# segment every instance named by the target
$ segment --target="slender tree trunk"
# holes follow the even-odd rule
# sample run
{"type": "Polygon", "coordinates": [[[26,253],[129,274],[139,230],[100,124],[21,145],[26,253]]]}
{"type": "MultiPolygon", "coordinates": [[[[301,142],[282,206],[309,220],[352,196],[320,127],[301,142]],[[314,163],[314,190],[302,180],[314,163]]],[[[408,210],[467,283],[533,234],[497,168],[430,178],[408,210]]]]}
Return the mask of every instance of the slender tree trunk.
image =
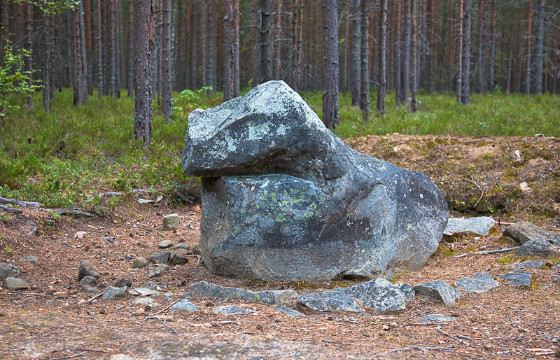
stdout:
{"type": "Polygon", "coordinates": [[[497,35],[496,23],[497,17],[497,7],[496,0],[492,0],[491,28],[491,38],[489,59],[488,86],[490,91],[493,91],[495,88],[495,77],[496,57],[497,35]]]}
{"type": "Polygon", "coordinates": [[[50,112],[51,97],[52,91],[51,87],[52,87],[51,81],[52,75],[51,70],[54,46],[53,41],[53,15],[43,12],[44,30],[44,37],[45,47],[44,45],[45,52],[44,65],[43,69],[42,98],[43,106],[46,113],[50,112]]]}
{"type": "Polygon", "coordinates": [[[402,84],[401,98],[400,101],[402,102],[406,102],[408,98],[408,92],[410,88],[410,55],[411,33],[411,6],[410,2],[414,0],[404,0],[404,31],[403,54],[402,84]]]}
{"type": "Polygon", "coordinates": [[[361,0],[352,0],[352,25],[353,30],[352,47],[352,76],[351,85],[352,105],[357,106],[359,105],[361,99],[360,94],[361,86],[360,87],[361,72],[361,0]]]}
{"type": "Polygon", "coordinates": [[[510,34],[509,51],[509,57],[507,75],[506,92],[511,94],[512,90],[513,70],[513,33],[510,34]]]}
{"type": "MultiPolygon", "coordinates": [[[[26,43],[26,49],[30,55],[25,57],[25,69],[29,75],[28,85],[32,87],[33,81],[33,5],[29,3],[25,4],[26,10],[26,37],[25,35],[26,43]]],[[[28,111],[32,109],[33,105],[33,96],[31,93],[27,98],[27,107],[28,111]]]]}
{"type": "Polygon", "coordinates": [[[129,0],[128,9],[129,9],[128,30],[128,62],[127,69],[128,67],[127,76],[127,88],[128,96],[132,97],[134,94],[134,70],[135,48],[135,40],[134,42],[135,26],[134,16],[135,14],[135,1],[129,0]]]}
{"type": "Polygon", "coordinates": [[[527,23],[527,45],[525,77],[525,93],[530,95],[531,91],[531,79],[532,57],[532,25],[533,11],[532,0],[528,0],[527,23]]]}
{"type": "Polygon", "coordinates": [[[87,83],[87,68],[85,40],[85,29],[83,7],[83,0],[80,0],[74,12],[74,89],[74,105],[82,105],[86,103],[88,94],[87,83]]]}
{"type": "Polygon", "coordinates": [[[458,49],[458,68],[456,84],[457,90],[457,102],[462,103],[463,86],[462,85],[463,77],[463,73],[464,43],[464,28],[464,20],[463,16],[464,8],[463,0],[458,0],[458,17],[459,27],[458,40],[459,44],[458,49]]]}
{"type": "Polygon", "coordinates": [[[88,93],[91,95],[93,92],[94,81],[93,76],[93,39],[92,16],[92,0],[84,0],[84,14],[85,26],[86,46],[87,68],[88,73],[87,74],[88,93]]]}
{"type": "MultiPolygon", "coordinates": [[[[453,59],[455,54],[455,49],[453,45],[457,40],[455,34],[455,0],[449,0],[449,9],[448,42],[449,48],[447,49],[448,55],[448,92],[452,91],[455,78],[456,76],[457,81],[462,77],[462,73],[455,75],[452,69],[454,69],[454,63],[453,59]]],[[[457,51],[459,55],[459,62],[457,65],[459,70],[462,70],[461,57],[462,59],[462,34],[459,34],[459,44],[457,48],[457,51]]],[[[456,84],[457,101],[460,102],[460,96],[461,88],[459,84],[456,84]]],[[[459,30],[462,30],[462,15],[457,16],[459,24],[458,23],[459,30]]],[[[462,0],[458,0],[458,12],[462,13],[462,0]]]]}
{"type": "Polygon", "coordinates": [[[294,28],[293,42],[294,50],[293,48],[294,56],[294,65],[293,86],[295,90],[299,89],[302,85],[303,63],[303,19],[304,7],[303,0],[294,0],[293,6],[294,16],[293,20],[294,22],[293,28],[294,28]]]}
{"type": "Polygon", "coordinates": [[[216,38],[215,15],[215,11],[214,0],[206,0],[206,10],[208,15],[207,28],[207,38],[208,42],[207,46],[208,52],[207,71],[208,77],[208,85],[212,87],[211,94],[215,93],[217,87],[216,80],[216,64],[215,60],[216,56],[216,44],[215,40],[216,38]]]}
{"type": "Polygon", "coordinates": [[[417,16],[418,11],[417,7],[418,7],[417,0],[412,0],[411,3],[411,9],[410,9],[412,20],[411,19],[412,42],[411,46],[412,50],[412,70],[411,93],[411,112],[417,112],[417,88],[418,84],[417,80],[418,76],[418,57],[417,53],[418,47],[417,41],[418,33],[417,16]]]}
{"type": "Polygon", "coordinates": [[[379,65],[378,84],[377,107],[377,111],[379,115],[385,115],[385,102],[387,83],[387,22],[388,4],[388,0],[381,0],[379,27],[379,65]]]}
{"type": "Polygon", "coordinates": [[[463,31],[464,38],[463,43],[464,47],[463,58],[463,79],[462,83],[463,89],[461,99],[463,104],[470,104],[470,96],[471,88],[470,84],[471,76],[471,42],[472,20],[472,0],[464,0],[464,33],[463,31]]]}
{"type": "Polygon", "coordinates": [[[118,65],[117,64],[117,0],[110,0],[110,12],[109,16],[110,28],[110,88],[111,96],[118,97],[119,88],[118,90],[117,69],[118,65]]]}
{"type": "Polygon", "coordinates": [[[234,42],[233,55],[234,53],[233,71],[234,91],[233,96],[237,98],[240,94],[240,0],[233,0],[234,32],[234,42]]]}
{"type": "Polygon", "coordinates": [[[283,36],[282,27],[282,16],[283,8],[282,4],[284,0],[276,0],[275,23],[275,27],[274,54],[274,79],[281,79],[282,77],[282,41],[283,36]]]}
{"type": "Polygon", "coordinates": [[[273,79],[272,49],[271,28],[273,5],[273,0],[260,0],[260,53],[261,67],[260,71],[261,75],[260,83],[273,79]]]}
{"type": "Polygon", "coordinates": [[[9,19],[10,17],[9,4],[8,0],[0,0],[1,2],[0,9],[1,13],[0,17],[1,25],[1,43],[0,45],[1,47],[0,51],[2,56],[1,57],[2,64],[3,66],[4,54],[4,50],[10,40],[10,24],[9,19]]]}
{"type": "Polygon", "coordinates": [[[97,58],[97,85],[98,95],[100,96],[104,95],[104,90],[105,86],[104,81],[104,58],[103,37],[102,14],[102,5],[100,0],[96,0],[96,18],[95,16],[96,23],[96,36],[97,58]]]}
{"type": "Polygon", "coordinates": [[[135,87],[135,117],[134,134],[137,141],[141,139],[146,147],[151,143],[152,122],[152,88],[151,83],[152,79],[151,72],[151,40],[153,25],[153,12],[151,0],[136,0],[136,25],[135,40],[136,44],[135,71],[136,76],[135,87]]]}
{"type": "Polygon", "coordinates": [[[477,93],[483,93],[485,89],[484,88],[486,82],[484,77],[485,73],[484,56],[484,47],[485,39],[484,34],[486,30],[485,27],[486,10],[485,1],[479,1],[478,16],[478,24],[477,63],[477,93]]]}
{"type": "Polygon", "coordinates": [[[325,26],[325,92],[323,96],[323,121],[328,129],[333,129],[339,124],[338,107],[339,59],[338,44],[338,29],[337,0],[324,0],[326,17],[325,26]]]}
{"type": "Polygon", "coordinates": [[[541,94],[543,91],[543,74],[544,52],[544,28],[545,6],[545,0],[538,0],[538,16],[537,21],[536,48],[535,91],[536,94],[541,94]]]}
{"type": "Polygon", "coordinates": [[[235,43],[234,13],[233,0],[225,0],[224,33],[224,101],[234,98],[234,60],[235,52],[234,47],[235,43]]]}
{"type": "Polygon", "coordinates": [[[434,16],[435,6],[435,0],[427,0],[426,23],[427,30],[428,32],[426,48],[426,64],[427,68],[426,72],[427,76],[427,89],[430,93],[434,90],[435,76],[435,63],[434,65],[435,57],[435,20],[434,16]]]}
{"type": "Polygon", "coordinates": [[[163,21],[162,36],[162,65],[161,63],[162,71],[162,112],[164,117],[167,122],[171,122],[171,62],[170,58],[171,46],[171,0],[162,0],[163,21]]]}
{"type": "Polygon", "coordinates": [[[402,1],[399,0],[395,2],[396,7],[395,12],[396,23],[395,36],[395,101],[397,107],[401,104],[402,94],[401,96],[402,88],[402,31],[401,27],[402,21],[402,1]]]}
{"type": "Polygon", "coordinates": [[[369,99],[370,70],[369,65],[369,20],[370,6],[369,1],[362,1],[361,6],[362,7],[361,12],[362,19],[361,20],[361,65],[360,108],[361,108],[364,121],[368,121],[370,108],[369,99]]]}
{"type": "Polygon", "coordinates": [[[207,27],[209,15],[207,11],[207,5],[203,3],[200,8],[201,8],[201,24],[200,29],[201,37],[200,41],[201,55],[201,61],[202,83],[203,87],[208,85],[208,68],[207,64],[208,60],[208,31],[207,27]]]}

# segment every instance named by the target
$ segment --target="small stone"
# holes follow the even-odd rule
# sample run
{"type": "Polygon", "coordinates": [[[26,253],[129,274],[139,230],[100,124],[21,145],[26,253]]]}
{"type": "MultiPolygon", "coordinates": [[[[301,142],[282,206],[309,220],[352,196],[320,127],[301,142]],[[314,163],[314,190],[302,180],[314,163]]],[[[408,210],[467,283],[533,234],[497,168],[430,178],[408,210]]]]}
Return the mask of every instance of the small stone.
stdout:
{"type": "Polygon", "coordinates": [[[188,244],[184,242],[180,242],[176,244],[173,247],[173,249],[183,249],[187,250],[188,248],[188,244]]]}
{"type": "Polygon", "coordinates": [[[132,282],[130,279],[126,278],[119,278],[115,283],[115,287],[120,287],[118,288],[125,287],[130,287],[132,286],[132,282]]]}
{"type": "Polygon", "coordinates": [[[173,311],[178,311],[195,312],[198,310],[197,306],[186,299],[181,299],[181,300],[174,304],[170,309],[173,311]]]}
{"type": "Polygon", "coordinates": [[[421,319],[421,322],[425,324],[436,323],[440,323],[451,322],[457,320],[457,317],[440,314],[426,314],[428,315],[424,315],[421,319]]]}
{"type": "Polygon", "coordinates": [[[254,291],[242,288],[226,287],[204,281],[200,281],[189,286],[184,295],[185,297],[194,298],[214,298],[228,300],[239,300],[247,302],[256,302],[268,304],[288,304],[293,303],[297,300],[298,293],[292,290],[274,290],[254,291]]]}
{"type": "Polygon", "coordinates": [[[226,306],[222,306],[216,307],[212,310],[215,314],[228,315],[246,315],[254,313],[254,310],[247,308],[232,305],[228,305],[226,306]]]}
{"type": "Polygon", "coordinates": [[[396,286],[387,280],[382,278],[372,280],[356,285],[350,287],[342,290],[361,303],[364,307],[371,308],[381,313],[390,312],[394,312],[404,310],[406,307],[407,298],[399,286],[396,286]]]}
{"type": "Polygon", "coordinates": [[[100,274],[97,270],[90,265],[84,262],[81,262],[79,267],[78,276],[78,281],[87,276],[91,276],[97,279],[99,279],[101,275],[100,274]]]}
{"type": "Polygon", "coordinates": [[[447,225],[444,231],[444,234],[450,236],[460,233],[472,233],[483,236],[487,236],[495,223],[494,219],[490,217],[474,217],[472,218],[449,218],[447,225]]]}
{"type": "Polygon", "coordinates": [[[311,293],[301,295],[298,299],[298,304],[315,311],[325,312],[340,311],[359,313],[363,311],[361,307],[357,304],[351,296],[341,289],[330,290],[321,292],[311,293]]]}
{"type": "Polygon", "coordinates": [[[36,256],[28,255],[30,256],[26,256],[23,258],[24,260],[33,264],[37,264],[39,262],[39,258],[36,256]]]}
{"type": "Polygon", "coordinates": [[[160,306],[153,298],[149,297],[141,297],[136,299],[131,302],[135,305],[141,305],[148,308],[154,308],[160,306]]]}
{"type": "Polygon", "coordinates": [[[192,248],[192,253],[196,255],[201,255],[201,248],[200,244],[195,244],[192,248]]]}
{"type": "Polygon", "coordinates": [[[519,184],[519,188],[523,194],[528,194],[532,192],[532,190],[529,186],[527,182],[522,182],[519,184]]]}
{"type": "Polygon", "coordinates": [[[84,238],[88,233],[85,231],[77,231],[74,236],[74,238],[79,240],[84,238]]]}
{"type": "Polygon", "coordinates": [[[471,277],[464,278],[457,280],[456,285],[457,287],[466,292],[475,293],[484,293],[490,290],[499,286],[499,282],[494,279],[490,274],[486,273],[477,273],[471,277]]]}
{"type": "Polygon", "coordinates": [[[158,264],[151,272],[150,270],[149,277],[151,278],[158,277],[162,275],[168,270],[169,266],[165,264],[158,264]]]}
{"type": "Polygon", "coordinates": [[[20,268],[15,265],[8,263],[4,262],[0,262],[0,280],[3,280],[9,277],[17,277],[20,273],[20,268]]]}
{"type": "Polygon", "coordinates": [[[91,276],[84,276],[80,281],[80,287],[84,290],[90,292],[92,292],[97,284],[97,279],[91,276]]]}
{"type": "Polygon", "coordinates": [[[164,249],[171,247],[173,244],[173,242],[168,240],[162,240],[158,245],[159,248],[164,249]]]}
{"type": "Polygon", "coordinates": [[[169,260],[170,265],[182,265],[187,263],[188,261],[188,251],[185,249],[177,249],[171,254],[170,261],[169,260]]]}
{"type": "Polygon", "coordinates": [[[142,257],[137,257],[139,258],[134,259],[132,265],[133,268],[142,268],[148,265],[149,263],[149,262],[146,258],[142,257]]]}
{"type": "Polygon", "coordinates": [[[524,272],[511,272],[505,274],[499,275],[499,277],[506,281],[507,284],[511,286],[530,288],[532,279],[532,274],[524,272]]]}
{"type": "Polygon", "coordinates": [[[164,230],[168,230],[170,231],[175,230],[178,228],[179,224],[179,215],[175,213],[173,214],[165,215],[163,218],[163,226],[164,230]]]}
{"type": "Polygon", "coordinates": [[[461,292],[451,286],[447,282],[440,280],[435,281],[423,283],[413,287],[417,295],[423,295],[431,298],[437,301],[439,301],[447,305],[455,303],[457,299],[461,298],[461,292]]]}
{"type": "Polygon", "coordinates": [[[120,298],[125,297],[127,293],[125,287],[118,287],[120,288],[114,287],[111,287],[107,288],[102,297],[102,299],[107,300],[113,299],[116,298],[120,298]]]}
{"type": "Polygon", "coordinates": [[[414,289],[411,285],[407,284],[396,284],[396,285],[403,293],[405,295],[406,301],[410,301],[410,300],[414,299],[414,298],[416,294],[414,289]]]}
{"type": "Polygon", "coordinates": [[[153,263],[160,264],[166,264],[169,262],[171,255],[171,253],[169,252],[161,252],[151,255],[148,259],[149,261],[153,263]]]}
{"type": "Polygon", "coordinates": [[[145,287],[140,287],[142,288],[138,288],[130,289],[134,292],[133,295],[147,296],[158,295],[159,293],[159,291],[145,287]]]}
{"type": "Polygon", "coordinates": [[[278,306],[277,305],[276,310],[290,317],[296,318],[305,316],[304,314],[296,310],[286,306],[278,306]]]}
{"type": "Polygon", "coordinates": [[[28,289],[29,285],[28,284],[25,280],[17,278],[11,277],[7,277],[4,281],[6,287],[11,290],[23,290],[28,289]]]}
{"type": "Polygon", "coordinates": [[[547,242],[536,240],[530,240],[521,245],[516,251],[517,256],[540,256],[544,257],[555,256],[560,255],[560,246],[547,242]]]}
{"type": "Polygon", "coordinates": [[[382,329],[385,331],[389,331],[390,329],[389,325],[385,324],[382,326],[382,329]]]}
{"type": "Polygon", "coordinates": [[[523,158],[521,154],[520,150],[516,149],[510,155],[510,159],[515,163],[519,163],[523,161],[523,158]]]}
{"type": "Polygon", "coordinates": [[[518,270],[533,269],[538,269],[542,268],[546,265],[543,261],[537,260],[528,260],[530,261],[525,261],[513,264],[510,266],[518,270]]]}

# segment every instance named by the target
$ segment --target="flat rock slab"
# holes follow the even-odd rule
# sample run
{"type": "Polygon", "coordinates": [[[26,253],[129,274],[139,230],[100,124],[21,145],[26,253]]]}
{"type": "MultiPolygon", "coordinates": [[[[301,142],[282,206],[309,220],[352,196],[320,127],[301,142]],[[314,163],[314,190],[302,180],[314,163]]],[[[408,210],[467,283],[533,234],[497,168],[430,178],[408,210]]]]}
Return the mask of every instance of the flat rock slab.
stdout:
{"type": "Polygon", "coordinates": [[[414,291],[415,289],[417,295],[421,295],[426,296],[436,301],[442,302],[446,305],[454,304],[462,295],[461,295],[460,291],[450,285],[446,282],[441,280],[435,280],[437,281],[428,282],[424,283],[414,286],[414,291]]]}
{"type": "Polygon", "coordinates": [[[216,307],[212,310],[215,314],[228,315],[247,315],[251,314],[255,312],[253,309],[242,307],[230,305],[226,305],[228,306],[222,306],[216,307]]]}
{"type": "Polygon", "coordinates": [[[15,265],[8,263],[4,262],[0,262],[0,280],[3,280],[9,277],[17,277],[20,273],[20,268],[15,265]]]}
{"type": "Polygon", "coordinates": [[[4,279],[4,283],[5,287],[11,290],[23,290],[28,289],[29,285],[25,280],[17,278],[12,277],[8,277],[4,279]]]}
{"type": "Polygon", "coordinates": [[[472,233],[483,236],[487,236],[492,228],[495,224],[495,220],[491,217],[474,217],[472,218],[449,218],[445,229],[443,234],[450,236],[461,233],[472,233]]]}
{"type": "Polygon", "coordinates": [[[296,310],[289,307],[283,306],[277,306],[276,309],[277,311],[286,315],[290,317],[295,318],[305,317],[305,314],[301,313],[301,312],[296,310]]]}
{"type": "Polygon", "coordinates": [[[115,287],[108,287],[102,296],[102,299],[107,300],[109,300],[117,298],[121,298],[126,297],[127,293],[127,291],[126,287],[119,288],[115,287]]]}
{"type": "Polygon", "coordinates": [[[533,241],[544,243],[547,243],[553,245],[560,246],[560,234],[550,232],[535,225],[529,222],[521,222],[509,226],[504,230],[504,235],[512,238],[517,241],[521,244],[525,244],[526,242],[533,241]]]}
{"type": "Polygon", "coordinates": [[[148,276],[151,278],[159,277],[165,273],[169,268],[169,266],[165,264],[158,264],[155,268],[150,271],[148,276]]]}
{"type": "Polygon", "coordinates": [[[428,314],[421,317],[421,323],[426,324],[441,323],[445,323],[454,321],[458,320],[456,316],[452,316],[441,314],[428,314]]]}
{"type": "Polygon", "coordinates": [[[560,246],[558,246],[549,242],[545,242],[537,240],[529,240],[521,245],[516,251],[516,254],[520,256],[539,256],[544,257],[555,256],[560,255],[560,246]]]}
{"type": "Polygon", "coordinates": [[[472,293],[484,293],[486,292],[501,285],[499,282],[495,280],[493,276],[487,273],[477,273],[470,277],[460,279],[456,281],[456,286],[462,291],[472,293]]]}
{"type": "Polygon", "coordinates": [[[326,312],[349,312],[358,313],[364,311],[361,307],[354,299],[354,298],[343,290],[339,289],[335,289],[333,290],[304,294],[298,298],[298,304],[299,304],[313,311],[326,312]]]}
{"type": "Polygon", "coordinates": [[[498,276],[505,281],[508,285],[512,286],[530,288],[532,280],[532,274],[525,272],[512,272],[504,274],[498,276]]]}
{"type": "Polygon", "coordinates": [[[444,196],[426,175],[405,170],[387,162],[361,154],[350,148],[330,131],[299,95],[282,81],[271,81],[257,86],[246,95],[226,102],[212,109],[192,111],[189,116],[183,163],[187,175],[202,176],[202,205],[200,254],[205,265],[211,272],[226,276],[267,280],[329,280],[341,275],[365,276],[380,275],[399,269],[419,269],[437,249],[447,221],[448,209],[444,196]]]}
{"type": "Polygon", "coordinates": [[[298,296],[297,292],[293,290],[274,290],[254,291],[242,288],[226,287],[203,281],[192,284],[188,287],[184,295],[185,297],[194,298],[215,298],[219,299],[249,302],[256,302],[268,304],[294,304],[298,296]]]}
{"type": "Polygon", "coordinates": [[[511,265],[511,267],[517,270],[535,269],[539,269],[543,268],[546,264],[542,261],[538,260],[528,260],[530,261],[525,261],[517,263],[511,265]]]}
{"type": "Polygon", "coordinates": [[[160,306],[160,304],[150,297],[139,297],[132,301],[132,304],[137,305],[141,305],[145,307],[151,308],[155,308],[160,306]]]}
{"type": "Polygon", "coordinates": [[[199,310],[197,306],[186,299],[182,299],[169,308],[173,311],[174,311],[195,312],[199,310]]]}
{"type": "Polygon", "coordinates": [[[159,295],[160,293],[159,291],[152,289],[144,287],[139,287],[141,288],[134,288],[129,290],[129,292],[131,295],[138,296],[150,296],[159,295]]]}

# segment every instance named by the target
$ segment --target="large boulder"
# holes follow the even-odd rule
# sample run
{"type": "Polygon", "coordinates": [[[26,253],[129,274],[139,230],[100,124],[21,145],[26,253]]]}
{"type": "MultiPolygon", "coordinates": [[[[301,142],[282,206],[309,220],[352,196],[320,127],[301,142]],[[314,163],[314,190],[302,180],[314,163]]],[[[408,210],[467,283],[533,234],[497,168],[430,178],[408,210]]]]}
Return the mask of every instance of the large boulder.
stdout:
{"type": "Polygon", "coordinates": [[[437,248],[447,222],[448,212],[446,201],[439,190],[426,175],[405,170],[384,161],[361,154],[348,147],[330,131],[297,93],[281,81],[270,81],[256,87],[246,95],[205,111],[197,110],[190,114],[183,163],[187,175],[202,176],[201,255],[206,266],[215,274],[260,279],[323,280],[345,275],[360,276],[385,275],[398,268],[416,269],[424,264],[437,248]]]}

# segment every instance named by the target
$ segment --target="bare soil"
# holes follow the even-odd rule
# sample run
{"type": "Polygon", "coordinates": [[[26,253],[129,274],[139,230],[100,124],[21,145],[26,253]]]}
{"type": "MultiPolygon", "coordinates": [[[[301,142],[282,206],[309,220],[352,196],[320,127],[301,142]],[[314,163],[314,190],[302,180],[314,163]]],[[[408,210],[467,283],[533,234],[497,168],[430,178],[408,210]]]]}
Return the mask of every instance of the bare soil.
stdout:
{"type": "MultiPolygon", "coordinates": [[[[293,288],[301,292],[317,289],[351,285],[350,280],[319,283],[291,282],[265,282],[223,278],[209,274],[193,253],[188,264],[173,267],[160,278],[148,279],[149,268],[132,269],[132,258],[157,253],[159,241],[186,242],[191,250],[199,241],[200,204],[176,207],[137,204],[134,198],[129,198],[107,216],[91,219],[60,218],[53,221],[47,213],[26,209],[22,215],[11,215],[0,220],[0,260],[14,263],[22,269],[21,277],[31,284],[30,290],[14,291],[0,288],[0,359],[138,358],[171,359],[179,358],[232,359],[352,358],[523,359],[560,357],[560,270],[553,267],[560,259],[548,258],[546,268],[533,270],[534,280],[530,290],[503,285],[485,294],[466,295],[454,306],[445,306],[417,297],[403,313],[382,315],[371,312],[360,314],[306,312],[305,318],[291,318],[266,305],[236,303],[256,310],[252,316],[226,316],[213,314],[212,309],[219,301],[193,301],[200,309],[195,313],[172,312],[166,308],[181,297],[186,286],[200,280],[254,289],[293,288]],[[155,282],[170,297],[159,296],[154,299],[161,305],[151,310],[132,303],[132,297],[116,300],[92,299],[95,294],[82,292],[76,278],[80,261],[88,262],[100,271],[102,286],[111,286],[119,278],[128,277],[136,287],[155,282]],[[433,312],[459,317],[455,322],[433,325],[423,325],[419,318],[433,312]],[[162,215],[174,212],[181,216],[180,229],[171,232],[162,230],[162,215]],[[33,264],[22,258],[28,255],[39,256],[38,264],[33,264]],[[37,234],[28,234],[35,225],[38,229],[37,234]],[[87,233],[81,238],[75,235],[79,230],[87,233]]],[[[552,138],[489,138],[409,137],[393,136],[352,139],[349,143],[361,151],[379,156],[408,168],[428,172],[450,198],[464,199],[465,206],[454,208],[471,214],[488,212],[480,203],[492,204],[497,183],[506,194],[502,207],[493,209],[494,216],[501,221],[527,219],[552,230],[559,228],[560,178],[560,140],[552,138]],[[524,157],[521,163],[513,163],[508,154],[518,148],[524,157]],[[524,180],[533,191],[525,195],[516,188],[524,180]]],[[[495,275],[511,271],[513,263],[524,260],[507,254],[455,256],[479,250],[511,246],[498,227],[488,237],[461,235],[448,240],[421,271],[397,274],[394,280],[414,284],[434,279],[453,281],[481,270],[495,275]]]]}

